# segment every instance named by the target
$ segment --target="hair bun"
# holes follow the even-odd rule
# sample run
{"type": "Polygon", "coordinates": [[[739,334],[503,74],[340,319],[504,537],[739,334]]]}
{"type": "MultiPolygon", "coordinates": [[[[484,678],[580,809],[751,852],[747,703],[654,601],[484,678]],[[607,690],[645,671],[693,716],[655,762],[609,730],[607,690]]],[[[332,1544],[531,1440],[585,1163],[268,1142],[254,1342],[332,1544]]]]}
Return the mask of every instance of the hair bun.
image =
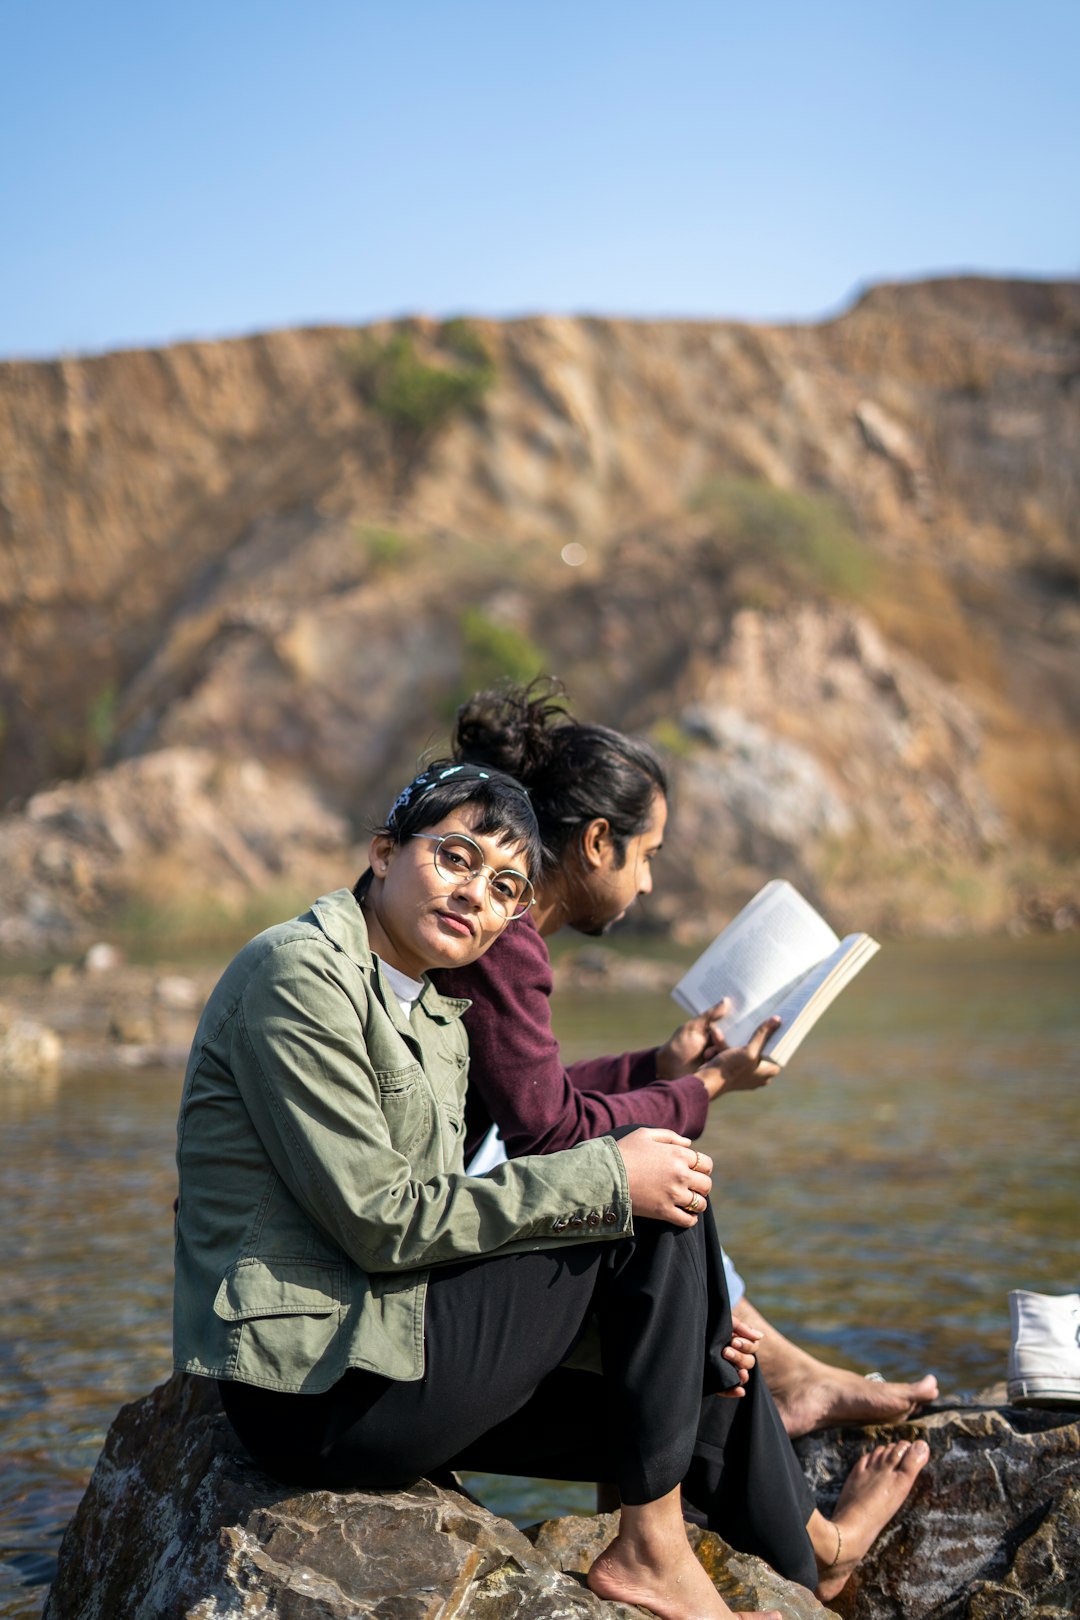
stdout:
{"type": "Polygon", "coordinates": [[[509,684],[476,694],[458,709],[452,736],[452,752],[455,759],[494,766],[529,786],[549,769],[557,749],[551,733],[568,723],[565,704],[565,690],[561,682],[552,677],[540,677],[525,686],[509,684]]]}

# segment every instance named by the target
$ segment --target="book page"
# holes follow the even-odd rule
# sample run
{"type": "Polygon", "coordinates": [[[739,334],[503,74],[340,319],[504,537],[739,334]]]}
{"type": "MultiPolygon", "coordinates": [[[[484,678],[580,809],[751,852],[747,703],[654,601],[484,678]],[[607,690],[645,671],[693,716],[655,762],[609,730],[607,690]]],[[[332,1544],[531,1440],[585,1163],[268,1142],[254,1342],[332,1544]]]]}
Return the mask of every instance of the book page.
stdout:
{"type": "Polygon", "coordinates": [[[726,995],[733,1007],[723,1021],[724,1030],[763,1007],[762,1017],[773,1011],[773,1002],[824,957],[833,954],[839,943],[838,937],[813,907],[786,881],[774,879],[758,893],[685,974],[671,993],[690,1013],[700,1013],[726,995]]]}
{"type": "MultiPolygon", "coordinates": [[[[846,937],[832,954],[794,985],[773,1010],[783,1019],[780,1030],[765,1046],[775,1060],[782,1063],[787,1061],[822,1015],[847,985],[879,950],[879,944],[866,934],[854,934],[846,937]]],[[[735,1044],[742,1044],[753,1032],[752,1028],[735,1044]]]]}

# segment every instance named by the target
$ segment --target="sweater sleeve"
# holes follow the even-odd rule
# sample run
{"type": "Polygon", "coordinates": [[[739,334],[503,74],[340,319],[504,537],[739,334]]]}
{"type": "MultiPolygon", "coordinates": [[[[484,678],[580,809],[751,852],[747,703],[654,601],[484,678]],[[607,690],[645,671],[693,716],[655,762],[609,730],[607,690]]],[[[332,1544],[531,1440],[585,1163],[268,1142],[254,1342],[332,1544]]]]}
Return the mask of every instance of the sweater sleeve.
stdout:
{"type": "Polygon", "coordinates": [[[479,1143],[491,1122],[498,1124],[509,1157],[558,1151],[628,1124],[668,1127],[690,1138],[700,1135],[707,1117],[708,1095],[702,1082],[691,1074],[672,1081],[656,1080],[652,1051],[586,1061],[566,1069],[551,1024],[552,973],[547,948],[530,918],[504,933],[484,956],[468,967],[434,975],[443,991],[472,1000],[464,1019],[470,1046],[467,1154],[479,1143]]]}

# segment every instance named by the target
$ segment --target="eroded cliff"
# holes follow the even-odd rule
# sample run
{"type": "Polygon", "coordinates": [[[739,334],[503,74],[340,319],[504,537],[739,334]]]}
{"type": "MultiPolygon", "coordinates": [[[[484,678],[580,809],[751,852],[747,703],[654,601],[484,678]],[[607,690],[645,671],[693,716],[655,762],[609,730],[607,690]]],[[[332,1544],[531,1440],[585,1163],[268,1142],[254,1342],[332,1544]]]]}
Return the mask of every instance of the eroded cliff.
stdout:
{"type": "Polygon", "coordinates": [[[491,387],[438,430],[408,432],[360,386],[361,354],[403,333],[419,363],[454,366],[450,329],[419,321],[367,332],[324,329],[0,368],[0,794],[0,856],[7,871],[0,940],[13,948],[61,948],[152,889],[161,905],[204,888],[239,901],[263,881],[271,816],[236,797],[245,758],[290,792],[317,796],[310,852],[293,809],[287,839],[298,882],[326,857],[332,817],[356,832],[474,683],[543,666],[565,676],[580,711],[653,734],[671,753],[682,807],[681,851],[667,870],[668,915],[683,915],[692,894],[704,928],[764,873],[789,872],[859,924],[913,929],[994,927],[1023,915],[1071,916],[1080,833],[1080,286],[968,280],[875,288],[838,321],[802,328],[541,318],[472,328],[490,358],[491,387]],[[196,770],[217,836],[183,799],[188,766],[132,767],[166,747],[229,767],[228,792],[196,770]],[[137,838],[100,856],[100,805],[128,802],[137,838]],[[138,808],[143,783],[155,795],[156,815],[138,808]]]}

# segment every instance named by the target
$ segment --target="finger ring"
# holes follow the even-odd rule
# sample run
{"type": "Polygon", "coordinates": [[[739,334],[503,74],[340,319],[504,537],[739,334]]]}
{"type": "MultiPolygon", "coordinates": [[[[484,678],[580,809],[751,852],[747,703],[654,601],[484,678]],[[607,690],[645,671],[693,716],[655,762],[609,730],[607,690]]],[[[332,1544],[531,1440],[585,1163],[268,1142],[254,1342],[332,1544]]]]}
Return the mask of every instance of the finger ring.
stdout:
{"type": "Polygon", "coordinates": [[[693,1162],[690,1167],[691,1172],[696,1171],[700,1162],[701,1154],[700,1156],[700,1151],[695,1149],[695,1154],[693,1162]]]}
{"type": "Polygon", "coordinates": [[[686,1212],[695,1213],[700,1209],[704,1207],[704,1200],[700,1199],[696,1192],[692,1192],[688,1203],[684,1208],[686,1212]]]}

